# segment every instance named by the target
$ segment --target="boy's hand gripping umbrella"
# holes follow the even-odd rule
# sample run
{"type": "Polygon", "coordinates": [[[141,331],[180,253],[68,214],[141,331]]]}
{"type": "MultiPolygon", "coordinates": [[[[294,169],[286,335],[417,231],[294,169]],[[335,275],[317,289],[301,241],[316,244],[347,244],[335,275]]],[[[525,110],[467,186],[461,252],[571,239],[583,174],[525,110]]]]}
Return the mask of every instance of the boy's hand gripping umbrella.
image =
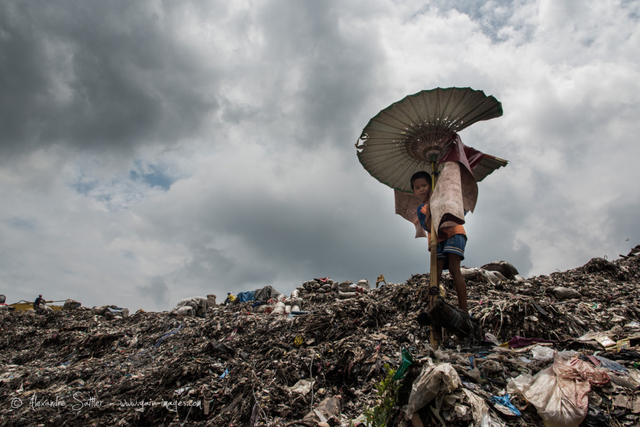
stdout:
{"type": "MultiPolygon", "coordinates": [[[[418,231],[416,209],[423,202],[413,195],[410,182],[411,176],[418,171],[428,171],[432,177],[432,192],[436,190],[436,182],[439,173],[447,162],[460,163],[459,171],[453,174],[460,183],[453,186],[461,189],[445,195],[444,199],[455,199],[453,204],[459,204],[459,210],[473,210],[477,197],[477,183],[498,168],[506,165],[507,161],[480,152],[463,144],[456,133],[476,122],[502,116],[502,105],[492,96],[486,96],[484,92],[467,88],[452,88],[428,89],[408,96],[384,109],[368,122],[356,144],[357,154],[360,162],[373,177],[395,190],[396,202],[396,212],[415,224],[418,231]]],[[[431,258],[428,309],[437,301],[439,286],[437,275],[437,257],[436,250],[438,229],[452,221],[459,224],[464,223],[464,214],[453,214],[445,208],[437,213],[432,209],[430,252],[431,258]]],[[[431,344],[434,349],[438,347],[440,338],[431,327],[431,344]]],[[[415,237],[425,232],[420,229],[415,237]]]]}

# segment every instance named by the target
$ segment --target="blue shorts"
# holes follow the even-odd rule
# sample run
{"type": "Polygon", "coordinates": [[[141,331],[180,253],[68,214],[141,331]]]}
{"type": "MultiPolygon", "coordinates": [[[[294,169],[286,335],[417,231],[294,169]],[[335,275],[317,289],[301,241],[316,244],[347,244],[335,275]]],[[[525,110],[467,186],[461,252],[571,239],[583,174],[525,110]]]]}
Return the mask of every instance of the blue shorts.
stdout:
{"type": "Polygon", "coordinates": [[[456,254],[461,257],[461,260],[464,260],[464,251],[467,241],[467,237],[463,234],[457,234],[444,241],[438,243],[437,250],[437,259],[440,260],[445,261],[445,269],[447,268],[448,260],[448,253],[456,254]]]}

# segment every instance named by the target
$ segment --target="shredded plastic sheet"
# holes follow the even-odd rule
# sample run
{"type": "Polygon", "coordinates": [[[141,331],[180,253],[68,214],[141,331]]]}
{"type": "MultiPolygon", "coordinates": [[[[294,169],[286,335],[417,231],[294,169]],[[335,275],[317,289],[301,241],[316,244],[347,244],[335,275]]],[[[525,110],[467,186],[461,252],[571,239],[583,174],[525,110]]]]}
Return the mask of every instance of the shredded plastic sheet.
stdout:
{"type": "Polygon", "coordinates": [[[533,404],[544,421],[546,427],[578,427],[586,416],[588,409],[588,394],[591,389],[591,385],[604,385],[609,382],[609,377],[605,371],[595,369],[592,365],[577,358],[568,358],[557,352],[552,365],[532,377],[526,373],[508,381],[507,393],[518,393],[524,396],[529,402],[533,404]]]}
{"type": "Polygon", "coordinates": [[[405,414],[407,420],[411,420],[414,414],[429,403],[440,394],[448,394],[459,388],[462,384],[458,374],[451,364],[445,363],[433,364],[430,359],[427,364],[423,367],[422,372],[414,382],[412,388],[405,414]]]}
{"type": "Polygon", "coordinates": [[[462,389],[466,395],[471,405],[474,419],[474,427],[503,427],[506,425],[498,418],[492,417],[489,411],[489,407],[485,401],[485,400],[465,388],[462,389]]]}
{"type": "Polygon", "coordinates": [[[427,237],[427,234],[420,224],[417,214],[417,208],[424,202],[413,193],[405,193],[394,189],[395,209],[395,213],[401,216],[408,221],[414,224],[416,231],[415,238],[427,237]]]}
{"type": "Polygon", "coordinates": [[[471,147],[465,145],[461,140],[460,136],[456,134],[456,136],[448,152],[441,161],[441,163],[450,162],[460,162],[469,172],[473,172],[480,164],[485,157],[492,157],[494,156],[487,155],[471,147]]]}

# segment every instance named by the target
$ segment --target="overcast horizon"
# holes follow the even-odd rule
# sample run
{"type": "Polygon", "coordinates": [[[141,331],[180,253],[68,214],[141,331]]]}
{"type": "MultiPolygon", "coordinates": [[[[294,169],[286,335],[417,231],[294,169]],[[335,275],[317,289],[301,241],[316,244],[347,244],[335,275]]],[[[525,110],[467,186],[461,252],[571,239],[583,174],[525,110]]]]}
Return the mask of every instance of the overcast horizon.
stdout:
{"type": "Polygon", "coordinates": [[[251,291],[269,285],[286,294],[309,279],[328,276],[338,281],[385,278],[396,284],[429,269],[426,239],[414,239],[414,226],[394,213],[393,191],[369,175],[357,160],[355,144],[367,122],[381,110],[410,94],[438,87],[470,87],[496,97],[503,104],[504,116],[475,124],[459,133],[465,144],[510,162],[479,183],[478,205],[465,224],[469,239],[463,264],[473,268],[499,259],[512,263],[525,278],[579,267],[594,257],[618,258],[640,242],[637,220],[640,209],[639,135],[640,127],[640,1],[426,1],[183,1],[98,1],[15,2],[0,0],[0,237],[0,290],[9,303],[43,294],[47,300],[75,299],[86,306],[112,304],[133,310],[171,310],[181,298],[214,293],[223,302],[227,292],[251,291]]]}

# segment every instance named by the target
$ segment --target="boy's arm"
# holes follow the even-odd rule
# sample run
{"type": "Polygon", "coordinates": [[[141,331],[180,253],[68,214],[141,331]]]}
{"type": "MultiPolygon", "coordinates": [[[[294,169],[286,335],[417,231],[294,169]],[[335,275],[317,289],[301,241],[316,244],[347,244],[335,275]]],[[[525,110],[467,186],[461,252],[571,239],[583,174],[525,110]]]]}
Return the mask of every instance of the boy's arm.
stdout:
{"type": "Polygon", "coordinates": [[[431,215],[430,204],[428,201],[426,204],[426,214],[425,223],[427,227],[427,231],[430,232],[431,230],[431,225],[430,227],[431,221],[431,215]]]}

